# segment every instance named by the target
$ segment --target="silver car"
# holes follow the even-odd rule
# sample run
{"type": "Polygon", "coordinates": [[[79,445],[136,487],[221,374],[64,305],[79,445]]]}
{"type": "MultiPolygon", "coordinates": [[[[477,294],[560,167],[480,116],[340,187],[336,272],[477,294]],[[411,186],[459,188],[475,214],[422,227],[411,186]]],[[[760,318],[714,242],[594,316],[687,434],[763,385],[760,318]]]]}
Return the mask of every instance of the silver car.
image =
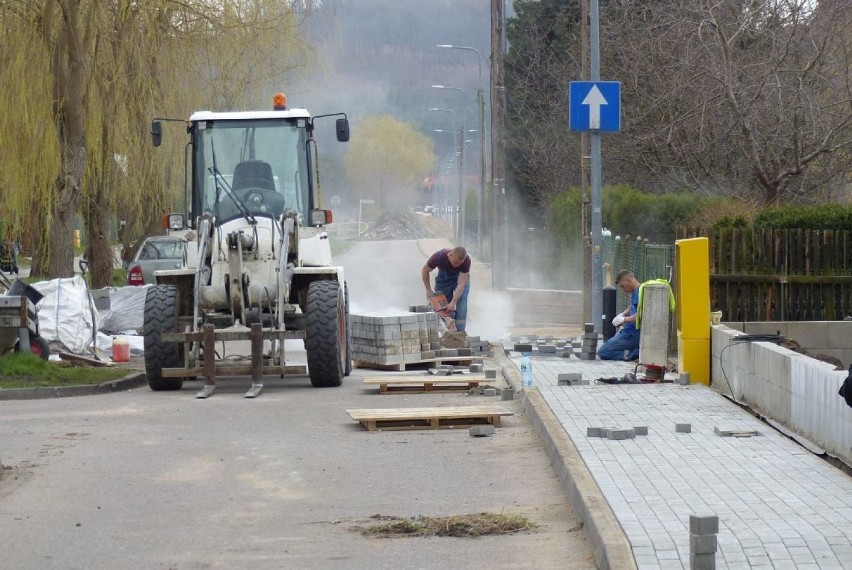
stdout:
{"type": "Polygon", "coordinates": [[[184,266],[186,257],[186,240],[180,237],[163,235],[147,237],[140,246],[127,269],[127,284],[135,286],[155,283],[154,270],[178,269],[184,266]]]}

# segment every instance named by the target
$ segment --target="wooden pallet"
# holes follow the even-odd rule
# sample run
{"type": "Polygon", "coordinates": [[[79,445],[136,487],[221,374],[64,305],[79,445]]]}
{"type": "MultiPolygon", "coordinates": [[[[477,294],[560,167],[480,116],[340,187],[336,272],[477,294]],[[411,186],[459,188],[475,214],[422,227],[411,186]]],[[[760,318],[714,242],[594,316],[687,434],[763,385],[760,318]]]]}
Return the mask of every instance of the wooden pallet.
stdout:
{"type": "Polygon", "coordinates": [[[441,375],[393,376],[367,377],[362,381],[367,385],[378,385],[380,394],[440,392],[466,391],[476,387],[487,379],[481,374],[466,374],[464,375],[441,375]]]}
{"type": "Polygon", "coordinates": [[[474,425],[490,424],[496,426],[500,426],[502,416],[511,416],[512,412],[495,405],[418,408],[364,409],[346,410],[352,419],[359,422],[369,431],[388,430],[462,428],[474,425]]]}
{"type": "Polygon", "coordinates": [[[355,368],[365,368],[378,370],[399,371],[404,371],[408,368],[418,369],[427,368],[434,368],[443,364],[452,364],[462,366],[467,366],[473,363],[481,363],[484,357],[480,355],[475,356],[467,356],[445,357],[392,364],[381,363],[359,360],[354,361],[355,368]]]}

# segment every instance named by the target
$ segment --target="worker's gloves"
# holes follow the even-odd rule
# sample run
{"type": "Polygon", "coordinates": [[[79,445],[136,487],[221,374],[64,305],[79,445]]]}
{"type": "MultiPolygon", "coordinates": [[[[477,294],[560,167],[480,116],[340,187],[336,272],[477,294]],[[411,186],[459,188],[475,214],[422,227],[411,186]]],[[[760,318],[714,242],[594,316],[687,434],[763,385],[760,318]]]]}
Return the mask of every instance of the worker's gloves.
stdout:
{"type": "Polygon", "coordinates": [[[618,327],[622,325],[623,324],[625,319],[624,315],[620,313],[620,314],[616,315],[612,321],[612,323],[614,327],[618,327]]]}

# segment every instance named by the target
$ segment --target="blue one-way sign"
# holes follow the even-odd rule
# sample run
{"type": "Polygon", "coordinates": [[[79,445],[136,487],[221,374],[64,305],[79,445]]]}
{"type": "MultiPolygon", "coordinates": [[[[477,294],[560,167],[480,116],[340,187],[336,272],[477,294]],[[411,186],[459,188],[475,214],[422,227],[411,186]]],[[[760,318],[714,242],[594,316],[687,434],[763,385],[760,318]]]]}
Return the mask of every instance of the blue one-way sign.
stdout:
{"type": "Polygon", "coordinates": [[[575,81],[570,83],[569,96],[569,125],[571,131],[620,132],[620,82],[614,81],[575,81]]]}

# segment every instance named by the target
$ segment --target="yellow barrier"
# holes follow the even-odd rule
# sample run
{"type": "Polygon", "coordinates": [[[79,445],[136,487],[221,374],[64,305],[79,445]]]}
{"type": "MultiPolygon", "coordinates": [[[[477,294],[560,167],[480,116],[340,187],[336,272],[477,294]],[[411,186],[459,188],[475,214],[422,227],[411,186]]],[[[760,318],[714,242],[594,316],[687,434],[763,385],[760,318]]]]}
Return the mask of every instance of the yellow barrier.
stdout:
{"type": "Polygon", "coordinates": [[[676,261],[677,275],[675,280],[677,304],[676,309],[678,336],[678,372],[690,374],[690,381],[709,385],[710,377],[710,313],[709,242],[707,238],[676,240],[676,261]]]}

